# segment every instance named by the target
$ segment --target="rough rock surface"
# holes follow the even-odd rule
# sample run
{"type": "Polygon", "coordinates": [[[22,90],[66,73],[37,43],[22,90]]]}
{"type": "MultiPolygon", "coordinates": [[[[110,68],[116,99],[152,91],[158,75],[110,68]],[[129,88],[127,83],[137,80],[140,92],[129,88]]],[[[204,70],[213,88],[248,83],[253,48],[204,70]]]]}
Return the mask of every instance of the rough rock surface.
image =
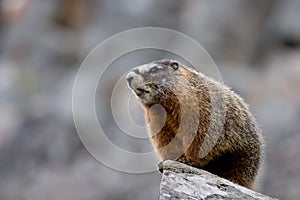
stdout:
{"type": "Polygon", "coordinates": [[[161,183],[160,196],[160,200],[171,200],[194,199],[209,200],[224,199],[232,199],[255,200],[257,199],[262,200],[274,200],[274,198],[269,197],[233,183],[210,173],[199,169],[194,168],[184,164],[177,162],[168,160],[160,163],[159,168],[163,170],[163,174],[161,183]]]}

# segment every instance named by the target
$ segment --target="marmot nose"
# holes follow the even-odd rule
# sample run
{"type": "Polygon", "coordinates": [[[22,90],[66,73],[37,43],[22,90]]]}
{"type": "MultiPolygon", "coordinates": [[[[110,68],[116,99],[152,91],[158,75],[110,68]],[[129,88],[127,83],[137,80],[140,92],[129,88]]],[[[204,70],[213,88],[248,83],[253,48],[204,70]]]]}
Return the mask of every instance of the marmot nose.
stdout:
{"type": "Polygon", "coordinates": [[[130,87],[131,87],[131,83],[133,79],[133,75],[135,75],[131,72],[130,72],[126,75],[126,79],[130,87]]]}

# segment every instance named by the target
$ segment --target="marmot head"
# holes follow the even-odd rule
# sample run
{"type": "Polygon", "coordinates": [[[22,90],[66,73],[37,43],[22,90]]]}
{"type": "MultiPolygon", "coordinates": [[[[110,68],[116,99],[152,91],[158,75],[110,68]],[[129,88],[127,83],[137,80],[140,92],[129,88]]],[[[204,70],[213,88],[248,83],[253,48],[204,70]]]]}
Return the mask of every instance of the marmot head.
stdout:
{"type": "Polygon", "coordinates": [[[180,76],[180,70],[183,66],[178,62],[174,60],[161,60],[155,61],[150,63],[138,66],[134,68],[127,74],[126,78],[128,82],[128,86],[132,89],[138,98],[140,98],[141,102],[146,105],[161,104],[162,102],[167,100],[166,98],[170,97],[175,86],[177,76],[180,76]]]}

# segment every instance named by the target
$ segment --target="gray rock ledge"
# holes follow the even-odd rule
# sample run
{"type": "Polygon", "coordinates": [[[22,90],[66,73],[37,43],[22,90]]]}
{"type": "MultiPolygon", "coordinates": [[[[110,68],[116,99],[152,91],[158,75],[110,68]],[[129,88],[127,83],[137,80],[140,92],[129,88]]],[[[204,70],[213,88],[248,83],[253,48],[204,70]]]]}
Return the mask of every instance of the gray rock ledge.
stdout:
{"type": "Polygon", "coordinates": [[[175,161],[167,160],[162,162],[158,166],[163,172],[160,189],[160,200],[217,200],[223,199],[230,200],[240,199],[247,200],[275,200],[275,199],[253,191],[224,179],[210,173],[206,171],[195,168],[175,161]]]}

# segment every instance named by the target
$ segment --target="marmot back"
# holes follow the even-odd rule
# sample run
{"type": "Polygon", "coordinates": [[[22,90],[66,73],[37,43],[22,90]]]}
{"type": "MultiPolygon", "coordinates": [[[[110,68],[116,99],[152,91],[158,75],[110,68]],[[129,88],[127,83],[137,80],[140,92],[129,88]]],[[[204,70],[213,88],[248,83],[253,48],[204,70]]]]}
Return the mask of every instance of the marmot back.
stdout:
{"type": "Polygon", "coordinates": [[[243,99],[224,85],[200,73],[186,67],[174,60],[160,60],[134,68],[127,75],[128,86],[135,92],[145,110],[146,120],[150,137],[154,147],[162,160],[170,159],[179,161],[192,166],[203,169],[239,184],[248,188],[252,188],[262,160],[263,142],[261,133],[254,118],[250,112],[247,104],[244,103],[243,99]]]}

